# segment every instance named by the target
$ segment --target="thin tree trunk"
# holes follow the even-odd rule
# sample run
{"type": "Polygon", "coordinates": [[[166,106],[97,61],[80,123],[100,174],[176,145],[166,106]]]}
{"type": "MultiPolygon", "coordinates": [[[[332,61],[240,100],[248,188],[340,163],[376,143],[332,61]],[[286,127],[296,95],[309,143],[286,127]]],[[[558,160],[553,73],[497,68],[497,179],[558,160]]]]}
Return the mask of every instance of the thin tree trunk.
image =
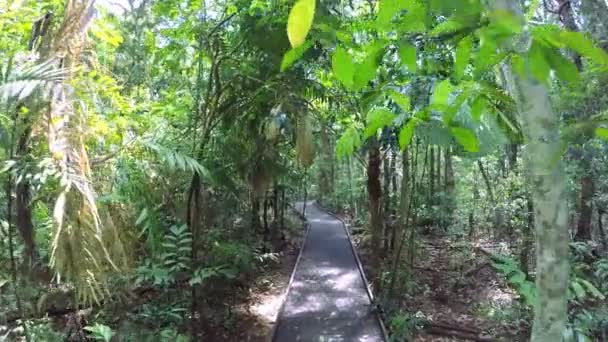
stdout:
{"type": "Polygon", "coordinates": [[[590,241],[592,238],[591,234],[592,206],[592,200],[594,193],[594,183],[592,177],[589,173],[589,170],[584,170],[585,174],[581,178],[580,205],[580,215],[578,220],[577,229],[574,239],[578,241],[590,241]]]}
{"type": "Polygon", "coordinates": [[[350,214],[354,217],[358,216],[357,215],[356,205],[354,200],[352,178],[352,158],[348,157],[346,163],[347,161],[347,174],[348,182],[349,204],[351,213],[350,214]]]}
{"type": "Polygon", "coordinates": [[[389,248],[389,235],[392,228],[391,218],[390,187],[392,165],[393,161],[390,153],[386,153],[386,157],[383,164],[383,186],[384,190],[383,211],[384,220],[383,241],[383,255],[387,255],[389,248]]]}
{"type": "Polygon", "coordinates": [[[393,231],[390,247],[394,251],[397,238],[402,235],[407,226],[407,222],[406,222],[408,213],[407,212],[409,208],[409,199],[411,196],[410,186],[409,163],[408,149],[404,149],[402,153],[402,168],[403,172],[401,180],[400,197],[399,213],[400,221],[393,231]]]}
{"type": "Polygon", "coordinates": [[[436,176],[435,169],[435,153],[434,146],[430,145],[430,163],[429,168],[430,166],[429,175],[429,198],[428,202],[430,206],[431,205],[434,204],[435,200],[435,174],[436,176]]]}
{"type": "MultiPolygon", "coordinates": [[[[367,185],[370,219],[371,241],[371,247],[374,252],[377,253],[381,250],[382,226],[382,191],[380,179],[382,162],[379,147],[379,143],[375,137],[369,140],[367,175],[367,185]]],[[[378,254],[374,258],[374,265],[379,266],[378,254]]]]}
{"type": "Polygon", "coordinates": [[[455,200],[454,196],[455,192],[455,185],[454,172],[452,163],[452,159],[451,146],[447,146],[445,150],[444,154],[444,174],[445,188],[449,220],[451,221],[452,216],[455,209],[455,200]]]}
{"type": "Polygon", "coordinates": [[[608,251],[608,241],[606,237],[606,234],[604,230],[602,220],[604,213],[603,209],[599,208],[599,205],[597,208],[597,217],[598,231],[602,245],[604,249],[604,251],[608,251]]]}

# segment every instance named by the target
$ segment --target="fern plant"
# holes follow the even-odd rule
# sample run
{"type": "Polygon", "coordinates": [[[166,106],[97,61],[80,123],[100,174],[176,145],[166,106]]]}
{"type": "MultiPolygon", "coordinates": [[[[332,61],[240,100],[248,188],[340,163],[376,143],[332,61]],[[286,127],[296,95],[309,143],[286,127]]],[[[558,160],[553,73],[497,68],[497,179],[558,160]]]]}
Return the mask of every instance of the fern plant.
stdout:
{"type": "Polygon", "coordinates": [[[165,236],[165,240],[162,245],[166,251],[162,254],[163,264],[171,274],[176,274],[180,272],[189,270],[190,268],[192,237],[187,225],[182,224],[180,225],[174,225],[170,227],[169,231],[165,236]]]}

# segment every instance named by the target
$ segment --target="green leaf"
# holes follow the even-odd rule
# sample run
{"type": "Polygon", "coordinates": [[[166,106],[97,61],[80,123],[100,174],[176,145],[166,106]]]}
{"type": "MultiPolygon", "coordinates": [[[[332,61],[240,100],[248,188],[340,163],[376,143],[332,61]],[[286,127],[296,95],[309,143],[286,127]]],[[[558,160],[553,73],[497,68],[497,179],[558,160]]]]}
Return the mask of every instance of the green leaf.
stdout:
{"type": "Polygon", "coordinates": [[[456,17],[452,17],[446,21],[441,23],[434,28],[431,32],[432,37],[433,36],[437,36],[441,35],[445,33],[449,33],[458,31],[466,27],[462,22],[457,19],[460,19],[456,17]]]}
{"type": "Polygon", "coordinates": [[[474,120],[479,121],[483,112],[485,108],[486,102],[485,104],[485,99],[483,96],[479,95],[474,99],[470,105],[471,111],[471,115],[474,120]]]}
{"type": "Polygon", "coordinates": [[[597,127],[595,131],[596,138],[597,137],[606,140],[608,140],[608,128],[601,127],[597,127]]]}
{"type": "Polygon", "coordinates": [[[286,70],[303,56],[306,51],[312,46],[312,42],[309,41],[295,48],[293,48],[286,52],[282,60],[280,69],[282,72],[286,70]]]}
{"type": "Polygon", "coordinates": [[[379,5],[378,14],[376,19],[376,23],[380,29],[385,29],[392,28],[391,24],[393,19],[395,15],[400,13],[402,10],[407,9],[411,6],[414,1],[412,0],[380,0],[379,5]]]}
{"type": "Polygon", "coordinates": [[[473,131],[467,128],[459,127],[451,127],[450,130],[452,134],[458,143],[464,147],[468,152],[479,152],[479,142],[473,131]]]}
{"type": "Polygon", "coordinates": [[[449,96],[452,90],[452,86],[449,80],[447,79],[442,81],[436,85],[434,90],[431,102],[433,105],[446,106],[448,105],[449,96]]]}
{"type": "Polygon", "coordinates": [[[528,52],[529,70],[534,78],[539,82],[543,84],[547,84],[551,68],[545,56],[544,46],[536,41],[533,42],[528,52]]]}
{"type": "Polygon", "coordinates": [[[456,78],[459,79],[463,77],[465,69],[468,64],[472,49],[472,38],[469,36],[463,39],[459,42],[457,46],[456,53],[454,68],[454,73],[456,78]]]}
{"type": "Polygon", "coordinates": [[[595,63],[602,65],[608,65],[608,54],[602,49],[595,46],[592,41],[587,38],[583,33],[579,32],[565,31],[561,31],[560,34],[561,41],[569,48],[573,50],[582,56],[587,57],[595,63]]]}
{"type": "Polygon", "coordinates": [[[487,70],[495,63],[497,52],[497,46],[496,39],[491,36],[490,32],[486,29],[487,30],[480,30],[480,45],[479,50],[475,59],[475,73],[478,75],[487,70]]]}
{"type": "Polygon", "coordinates": [[[406,112],[410,111],[411,102],[409,97],[403,94],[391,89],[390,91],[389,89],[389,95],[394,102],[398,104],[401,109],[406,112]]]}
{"type": "Polygon", "coordinates": [[[415,73],[417,69],[417,52],[414,46],[407,42],[401,42],[398,53],[400,59],[403,64],[405,64],[410,72],[415,73]]]}
{"type": "Polygon", "coordinates": [[[409,145],[411,141],[414,131],[416,124],[416,120],[414,119],[410,119],[407,123],[401,130],[399,134],[399,144],[402,151],[406,149],[409,145]]]}
{"type": "Polygon", "coordinates": [[[354,76],[353,90],[360,90],[366,87],[370,81],[374,79],[377,71],[378,65],[384,50],[384,43],[380,42],[377,42],[366,48],[368,54],[362,63],[357,64],[356,69],[354,76]]]}
{"type": "Polygon", "coordinates": [[[289,40],[293,48],[295,48],[303,44],[311,28],[315,12],[316,0],[298,0],[291,10],[288,18],[287,31],[289,40]]]}
{"type": "Polygon", "coordinates": [[[368,113],[367,120],[367,126],[364,132],[364,138],[366,139],[376,134],[378,130],[386,126],[390,126],[396,117],[394,113],[387,109],[382,108],[380,109],[376,109],[368,113]]]}
{"type": "Polygon", "coordinates": [[[341,47],[337,47],[332,58],[332,67],[333,73],[338,80],[346,87],[350,89],[353,87],[354,81],[355,66],[351,56],[341,47]]]}
{"type": "Polygon", "coordinates": [[[584,279],[580,279],[579,277],[578,281],[587,288],[588,292],[589,292],[595,297],[601,300],[605,300],[605,296],[599,291],[599,289],[590,282],[584,279]]]}
{"type": "Polygon", "coordinates": [[[586,292],[582,285],[577,281],[575,281],[571,283],[571,288],[573,291],[577,299],[582,300],[586,298],[586,292]]]}
{"type": "Polygon", "coordinates": [[[556,75],[560,80],[574,84],[578,82],[579,77],[578,70],[575,64],[567,58],[562,55],[557,49],[553,48],[545,48],[545,55],[549,64],[553,70],[555,70],[556,75]]]}
{"type": "Polygon", "coordinates": [[[359,147],[361,143],[361,139],[360,134],[354,127],[349,127],[338,140],[336,143],[336,157],[341,158],[352,155],[355,150],[359,147]]]}

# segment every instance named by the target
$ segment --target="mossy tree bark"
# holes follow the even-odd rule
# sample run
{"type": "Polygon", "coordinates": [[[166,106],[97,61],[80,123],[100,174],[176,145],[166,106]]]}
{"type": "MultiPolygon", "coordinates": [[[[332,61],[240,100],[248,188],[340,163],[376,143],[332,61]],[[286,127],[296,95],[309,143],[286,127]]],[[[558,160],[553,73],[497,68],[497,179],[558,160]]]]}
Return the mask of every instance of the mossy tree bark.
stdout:
{"type": "MultiPolygon", "coordinates": [[[[561,146],[559,133],[560,118],[553,110],[547,90],[544,85],[528,76],[521,77],[507,68],[508,88],[517,101],[523,133],[526,141],[525,158],[534,209],[534,222],[537,240],[536,247],[536,274],[537,300],[534,310],[534,319],[531,338],[532,342],[561,341],[567,321],[567,299],[569,276],[568,251],[569,245],[568,222],[568,211],[566,199],[566,179],[561,157],[561,146]]],[[[525,21],[519,1],[498,0],[489,3],[493,9],[509,11],[525,21]]],[[[529,35],[524,25],[524,31],[516,46],[506,47],[517,50],[526,49],[529,45],[529,35]]],[[[526,61],[526,75],[531,75],[529,61],[526,61]]]]}

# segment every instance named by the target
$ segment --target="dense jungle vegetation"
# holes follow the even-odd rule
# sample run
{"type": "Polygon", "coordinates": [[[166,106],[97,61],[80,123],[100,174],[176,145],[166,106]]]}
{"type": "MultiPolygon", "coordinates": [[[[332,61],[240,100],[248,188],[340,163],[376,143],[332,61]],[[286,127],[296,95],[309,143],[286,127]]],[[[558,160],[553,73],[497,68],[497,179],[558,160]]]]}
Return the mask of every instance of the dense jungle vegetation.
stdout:
{"type": "Polygon", "coordinates": [[[313,199],[347,221],[376,297],[376,304],[393,341],[608,341],[608,244],[606,222],[608,215],[608,1],[597,0],[0,0],[0,341],[267,341],[304,235],[304,225],[290,207],[296,201],[313,199]]]}

